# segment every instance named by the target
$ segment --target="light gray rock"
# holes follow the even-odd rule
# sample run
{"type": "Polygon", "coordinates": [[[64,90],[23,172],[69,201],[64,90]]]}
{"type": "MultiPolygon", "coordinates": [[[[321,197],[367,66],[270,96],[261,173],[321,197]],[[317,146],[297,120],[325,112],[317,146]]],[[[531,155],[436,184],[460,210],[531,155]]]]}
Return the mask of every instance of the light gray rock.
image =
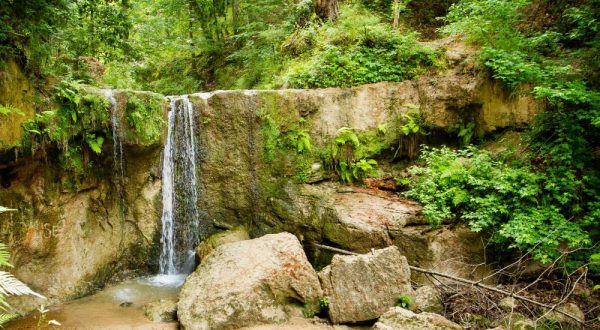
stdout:
{"type": "Polygon", "coordinates": [[[380,317],[377,323],[374,325],[373,330],[458,330],[462,329],[459,325],[446,319],[442,316],[437,314],[427,312],[418,314],[400,307],[393,307],[380,317]]]}
{"type": "Polygon", "coordinates": [[[152,302],[147,304],[143,306],[144,311],[144,315],[150,320],[154,322],[173,321],[176,319],[177,305],[175,301],[169,300],[162,300],[152,302]]]}
{"type": "Polygon", "coordinates": [[[406,258],[401,255],[396,247],[391,247],[379,250],[375,250],[371,253],[354,256],[347,256],[335,255],[331,264],[323,269],[319,274],[325,296],[329,298],[330,303],[328,308],[330,319],[335,323],[351,323],[376,319],[392,306],[396,304],[401,295],[412,293],[410,282],[410,270],[406,258]]]}
{"type": "Polygon", "coordinates": [[[180,293],[178,307],[178,318],[183,329],[235,329],[247,326],[285,322],[297,311],[296,307],[316,305],[322,294],[317,275],[308,261],[300,243],[296,237],[288,233],[266,235],[260,238],[221,245],[187,278],[180,293]]]}
{"type": "Polygon", "coordinates": [[[444,307],[441,300],[439,293],[433,286],[429,286],[425,285],[427,286],[422,286],[415,290],[413,295],[414,299],[414,303],[417,310],[423,312],[428,312],[440,314],[444,313],[444,307]]]}

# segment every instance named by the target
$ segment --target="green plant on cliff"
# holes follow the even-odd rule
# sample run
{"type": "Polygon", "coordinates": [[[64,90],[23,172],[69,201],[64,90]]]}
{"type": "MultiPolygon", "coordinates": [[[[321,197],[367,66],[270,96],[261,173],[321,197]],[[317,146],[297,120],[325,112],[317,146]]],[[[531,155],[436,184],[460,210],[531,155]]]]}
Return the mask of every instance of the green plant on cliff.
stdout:
{"type": "MultiPolygon", "coordinates": [[[[341,181],[349,183],[355,180],[361,182],[366,178],[370,176],[374,176],[376,173],[377,162],[370,158],[380,152],[383,146],[380,139],[376,139],[373,135],[368,132],[359,135],[353,129],[346,127],[342,127],[337,133],[330,146],[324,152],[321,156],[324,163],[337,173],[341,181]],[[361,143],[361,136],[368,144],[361,143]]],[[[384,129],[382,126],[379,131],[380,134],[384,129]]]]}
{"type": "Polygon", "coordinates": [[[143,99],[135,95],[129,95],[127,102],[127,119],[129,124],[133,129],[133,137],[143,144],[156,144],[160,142],[164,121],[162,117],[162,108],[160,102],[156,97],[150,96],[146,97],[143,99]]]}
{"type": "Polygon", "coordinates": [[[18,115],[23,116],[24,114],[21,110],[9,104],[7,105],[1,105],[0,103],[0,115],[4,116],[14,114],[18,115]]]}
{"type": "Polygon", "coordinates": [[[600,98],[597,54],[599,50],[600,12],[597,0],[579,2],[514,0],[461,0],[451,7],[443,31],[452,34],[463,34],[470,41],[480,46],[479,65],[513,93],[528,93],[546,105],[546,110],[538,116],[524,136],[524,149],[519,157],[506,156],[505,161],[501,162],[474,152],[469,155],[428,151],[424,156],[428,163],[438,164],[437,169],[417,170],[419,176],[411,194],[428,205],[427,211],[434,222],[457,216],[470,222],[475,230],[487,229],[495,239],[521,249],[534,249],[538,260],[546,261],[555,256],[559,245],[563,243],[572,247],[584,246],[597,236],[595,229],[599,224],[600,171],[597,165],[599,157],[597,151],[600,146],[600,98]],[[497,178],[472,174],[474,170],[485,164],[497,178]],[[435,189],[443,197],[436,200],[429,199],[435,189]],[[548,232],[555,236],[547,237],[548,232]]]}
{"type": "Polygon", "coordinates": [[[398,146],[393,157],[395,158],[401,155],[405,155],[410,159],[416,158],[417,153],[417,149],[419,141],[420,135],[424,134],[423,125],[423,121],[418,106],[409,104],[407,106],[409,110],[405,113],[401,114],[399,123],[397,124],[399,133],[398,140],[398,146]]]}
{"type": "Polygon", "coordinates": [[[438,225],[443,221],[466,221],[472,230],[477,232],[485,230],[490,233],[494,242],[530,252],[534,258],[543,262],[548,262],[560,255],[559,246],[564,242],[571,248],[589,246],[592,241],[592,228],[600,224],[600,213],[598,209],[600,202],[600,192],[598,188],[600,177],[597,173],[590,173],[586,176],[578,179],[576,174],[564,168],[557,172],[542,173],[532,165],[514,160],[508,162],[495,159],[488,153],[472,147],[456,151],[444,147],[439,149],[425,148],[422,157],[423,165],[411,167],[410,171],[415,177],[410,190],[404,194],[419,201],[424,205],[423,214],[432,225],[438,225]]]}
{"type": "Polygon", "coordinates": [[[25,134],[22,144],[25,147],[29,146],[34,151],[38,148],[50,148],[55,147],[59,149],[58,159],[60,164],[69,171],[78,175],[84,174],[87,168],[94,164],[90,154],[99,155],[102,151],[103,144],[109,134],[108,123],[108,102],[101,96],[90,94],[78,81],[63,81],[55,90],[56,109],[42,112],[37,114],[32,118],[23,123],[25,134]]]}

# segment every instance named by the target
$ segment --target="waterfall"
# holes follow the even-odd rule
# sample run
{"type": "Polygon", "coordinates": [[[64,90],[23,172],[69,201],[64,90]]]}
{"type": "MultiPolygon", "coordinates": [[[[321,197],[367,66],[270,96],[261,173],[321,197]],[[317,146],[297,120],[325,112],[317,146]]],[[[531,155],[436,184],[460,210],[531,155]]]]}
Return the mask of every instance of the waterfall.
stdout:
{"type": "Polygon", "coordinates": [[[195,247],[198,243],[199,231],[199,211],[197,205],[198,198],[196,164],[195,117],[193,106],[186,95],[178,97],[170,97],[170,111],[168,117],[168,135],[163,154],[162,185],[163,212],[161,217],[162,227],[160,263],[160,273],[168,275],[192,272],[195,262],[195,247]]]}
{"type": "Polygon", "coordinates": [[[105,89],[104,93],[110,104],[110,123],[112,131],[113,147],[113,172],[117,175],[113,176],[118,179],[115,183],[117,190],[121,209],[121,216],[124,217],[123,211],[125,207],[124,192],[124,162],[122,140],[121,141],[118,113],[118,105],[112,89],[105,89]]]}

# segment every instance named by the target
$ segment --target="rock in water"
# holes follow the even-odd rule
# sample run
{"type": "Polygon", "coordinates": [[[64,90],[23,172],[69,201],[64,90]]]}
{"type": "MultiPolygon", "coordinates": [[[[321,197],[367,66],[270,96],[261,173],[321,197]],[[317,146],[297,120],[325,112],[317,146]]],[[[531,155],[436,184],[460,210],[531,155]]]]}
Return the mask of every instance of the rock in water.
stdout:
{"type": "Polygon", "coordinates": [[[317,305],[322,292],[316,272],[309,263],[298,239],[290,233],[281,233],[219,246],[186,280],[180,293],[177,313],[182,329],[233,329],[265,323],[279,323],[287,321],[296,307],[317,305]]]}
{"type": "Polygon", "coordinates": [[[418,314],[400,307],[393,307],[383,315],[380,318],[373,328],[373,330],[461,330],[462,328],[457,324],[448,320],[442,316],[437,314],[424,312],[426,313],[418,314]]]}
{"type": "Polygon", "coordinates": [[[144,313],[146,317],[150,320],[154,322],[169,321],[173,321],[176,319],[177,303],[171,300],[165,300],[161,299],[161,300],[149,303],[144,306],[144,313]]]}
{"type": "Polygon", "coordinates": [[[335,255],[331,264],[323,269],[319,274],[325,296],[329,297],[329,317],[335,323],[351,323],[376,319],[382,314],[397,303],[401,294],[410,294],[412,290],[410,284],[410,270],[406,258],[400,254],[397,247],[393,246],[380,250],[376,250],[372,253],[355,256],[347,256],[335,255]]]}

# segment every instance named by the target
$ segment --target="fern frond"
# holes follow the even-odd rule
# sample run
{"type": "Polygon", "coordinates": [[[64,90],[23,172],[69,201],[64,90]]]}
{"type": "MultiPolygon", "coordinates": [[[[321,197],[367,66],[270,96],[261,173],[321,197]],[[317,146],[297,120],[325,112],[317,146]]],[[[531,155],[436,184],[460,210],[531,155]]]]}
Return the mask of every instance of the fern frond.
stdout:
{"type": "Polygon", "coordinates": [[[1,315],[0,313],[0,326],[1,326],[19,316],[16,314],[6,314],[2,313],[1,315]]]}
{"type": "Polygon", "coordinates": [[[37,293],[32,290],[25,284],[16,278],[11,274],[7,272],[0,271],[0,292],[6,295],[31,295],[39,297],[45,299],[45,297],[37,293]]]}
{"type": "Polygon", "coordinates": [[[9,212],[13,212],[17,211],[16,209],[12,209],[4,207],[5,206],[0,206],[0,213],[9,212]]]}
{"type": "Polygon", "coordinates": [[[10,257],[10,253],[9,249],[7,245],[1,242],[0,243],[0,267],[13,267],[13,265],[9,263],[10,257]]]}

